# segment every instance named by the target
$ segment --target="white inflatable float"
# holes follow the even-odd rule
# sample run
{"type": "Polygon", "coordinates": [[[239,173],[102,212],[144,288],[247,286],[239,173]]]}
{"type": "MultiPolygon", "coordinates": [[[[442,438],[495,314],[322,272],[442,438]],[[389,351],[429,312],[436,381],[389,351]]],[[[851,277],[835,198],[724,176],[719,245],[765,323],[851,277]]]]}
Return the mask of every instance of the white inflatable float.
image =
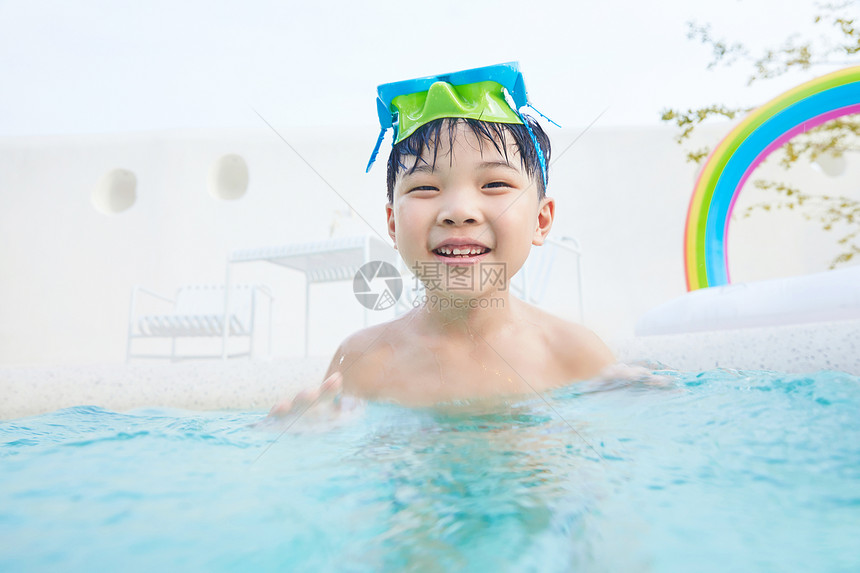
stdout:
{"type": "Polygon", "coordinates": [[[692,291],[648,311],[635,325],[636,336],[646,336],[787,325],[860,319],[860,265],[815,274],[706,288],[692,291]]]}

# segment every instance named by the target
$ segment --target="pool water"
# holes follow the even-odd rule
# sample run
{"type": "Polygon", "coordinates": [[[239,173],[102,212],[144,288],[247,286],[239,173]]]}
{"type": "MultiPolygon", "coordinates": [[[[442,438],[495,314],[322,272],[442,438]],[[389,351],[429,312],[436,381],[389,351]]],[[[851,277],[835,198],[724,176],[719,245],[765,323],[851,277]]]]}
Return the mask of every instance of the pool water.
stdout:
{"type": "Polygon", "coordinates": [[[255,425],[264,412],[193,412],[156,409],[119,413],[86,406],[0,423],[0,570],[5,571],[564,571],[858,571],[860,563],[860,378],[835,372],[795,375],[764,371],[717,370],[698,373],[661,372],[666,382],[577,383],[548,395],[503,405],[471,404],[436,410],[369,404],[362,414],[335,426],[301,419],[288,431],[255,425]]]}

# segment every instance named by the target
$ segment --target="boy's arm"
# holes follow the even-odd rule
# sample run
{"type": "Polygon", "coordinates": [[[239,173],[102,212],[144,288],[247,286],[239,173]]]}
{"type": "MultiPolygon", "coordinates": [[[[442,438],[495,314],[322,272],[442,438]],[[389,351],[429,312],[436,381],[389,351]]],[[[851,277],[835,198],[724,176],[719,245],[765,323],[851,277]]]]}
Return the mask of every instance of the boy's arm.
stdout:
{"type": "Polygon", "coordinates": [[[668,377],[655,374],[651,371],[641,366],[633,366],[618,362],[611,350],[597,335],[588,329],[582,328],[579,336],[583,351],[584,361],[587,365],[588,374],[582,378],[604,381],[612,381],[625,380],[631,382],[641,382],[648,385],[664,387],[672,386],[672,380],[668,377]]]}
{"type": "Polygon", "coordinates": [[[591,362],[591,368],[596,371],[599,372],[615,364],[617,360],[613,353],[598,335],[587,329],[583,342],[586,352],[590,358],[591,362]]]}
{"type": "Polygon", "coordinates": [[[610,349],[595,333],[579,325],[570,325],[572,328],[563,340],[575,341],[574,352],[568,344],[563,355],[568,362],[568,367],[573,374],[571,379],[583,380],[640,382],[648,385],[664,387],[672,386],[672,380],[667,377],[655,374],[646,368],[619,363],[610,349]]]}
{"type": "Polygon", "coordinates": [[[580,325],[565,322],[560,331],[554,334],[558,354],[565,365],[565,369],[570,375],[571,379],[585,380],[597,376],[617,362],[615,356],[605,343],[592,331],[580,325]]]}
{"type": "Polygon", "coordinates": [[[281,417],[305,411],[323,398],[328,397],[333,399],[342,392],[343,384],[343,376],[340,370],[345,355],[344,344],[341,344],[335,353],[325,374],[324,380],[320,386],[304,389],[293,397],[286,399],[272,407],[269,413],[269,417],[281,417]]]}
{"type": "Polygon", "coordinates": [[[306,389],[298,393],[295,397],[287,399],[275,405],[269,412],[269,417],[282,417],[294,414],[300,414],[325,398],[333,401],[342,391],[342,386],[343,376],[336,371],[327,376],[323,383],[318,387],[306,389]]]}
{"type": "Polygon", "coordinates": [[[342,402],[341,398],[344,393],[360,397],[373,396],[375,388],[371,382],[379,380],[385,362],[374,342],[378,339],[373,326],[350,336],[340,345],[334,354],[321,385],[301,391],[295,397],[287,399],[274,406],[269,413],[269,417],[280,417],[303,412],[319,402],[333,402],[336,408],[340,408],[342,402]]]}

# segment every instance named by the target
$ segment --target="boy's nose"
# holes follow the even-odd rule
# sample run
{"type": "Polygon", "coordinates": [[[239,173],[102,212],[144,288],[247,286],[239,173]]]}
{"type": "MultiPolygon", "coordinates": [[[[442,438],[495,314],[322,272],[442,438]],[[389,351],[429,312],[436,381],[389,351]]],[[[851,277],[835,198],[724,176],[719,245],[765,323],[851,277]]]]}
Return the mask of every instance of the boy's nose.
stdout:
{"type": "Polygon", "coordinates": [[[443,218],[441,222],[445,225],[451,226],[468,225],[473,224],[477,224],[477,219],[472,217],[447,217],[443,218]]]}
{"type": "Polygon", "coordinates": [[[450,197],[439,213],[437,218],[437,222],[442,225],[449,226],[472,225],[480,223],[482,220],[480,209],[463,194],[458,194],[458,197],[450,197]]]}

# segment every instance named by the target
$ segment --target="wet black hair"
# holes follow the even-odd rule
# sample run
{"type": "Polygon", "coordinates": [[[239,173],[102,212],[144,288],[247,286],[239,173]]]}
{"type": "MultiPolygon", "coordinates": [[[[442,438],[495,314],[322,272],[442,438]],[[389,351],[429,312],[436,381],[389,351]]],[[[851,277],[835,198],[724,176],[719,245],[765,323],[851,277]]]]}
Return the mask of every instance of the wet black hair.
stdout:
{"type": "Polygon", "coordinates": [[[538,151],[529,132],[530,128],[537,140],[544,157],[545,165],[549,166],[551,149],[549,138],[537,122],[529,116],[523,116],[529,125],[488,122],[465,118],[444,118],[435,120],[423,125],[407,138],[394,145],[388,159],[387,174],[387,194],[389,203],[393,203],[394,188],[398,174],[402,172],[410,173],[421,163],[429,163],[421,157],[425,150],[432,150],[432,159],[430,163],[435,167],[443,130],[447,131],[449,149],[456,137],[458,123],[465,123],[483,147],[483,141],[491,142],[495,149],[509,161],[508,155],[507,136],[513,137],[521,163],[527,175],[535,181],[538,189],[538,197],[543,198],[546,194],[546,185],[542,175],[538,151]],[[407,164],[406,158],[412,158],[407,164]]]}

